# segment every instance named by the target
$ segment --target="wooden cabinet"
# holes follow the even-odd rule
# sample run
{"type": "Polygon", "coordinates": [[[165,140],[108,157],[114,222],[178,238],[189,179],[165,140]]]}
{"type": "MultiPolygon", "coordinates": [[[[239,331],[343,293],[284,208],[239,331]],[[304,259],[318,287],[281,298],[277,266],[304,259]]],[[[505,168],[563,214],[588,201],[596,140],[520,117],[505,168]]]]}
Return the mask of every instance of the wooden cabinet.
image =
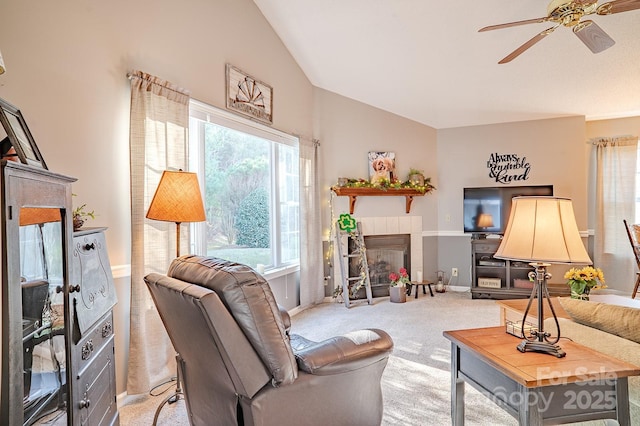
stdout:
{"type": "Polygon", "coordinates": [[[72,244],[71,203],[71,183],[76,180],[33,166],[2,160],[2,347],[2,374],[0,416],[0,424],[6,425],[41,424],[46,420],[55,425],[74,424],[69,408],[71,401],[69,370],[70,361],[68,348],[70,344],[69,312],[70,278],[69,267],[71,263],[69,248],[72,244]]]}
{"type": "Polygon", "coordinates": [[[1,347],[2,351],[0,401],[0,425],[110,425],[119,423],[115,399],[115,379],[113,345],[114,335],[111,309],[116,300],[102,230],[90,230],[74,235],[72,228],[71,184],[76,180],[36,166],[1,160],[1,230],[2,238],[1,347]]]}
{"type": "Polygon", "coordinates": [[[90,228],[74,232],[72,252],[72,286],[76,290],[72,293],[73,343],[71,353],[72,362],[73,398],[74,417],[78,425],[110,425],[118,423],[118,415],[116,401],[113,316],[112,309],[116,302],[115,290],[106,247],[104,228],[90,228]]]}
{"type": "Polygon", "coordinates": [[[527,262],[516,262],[493,257],[502,241],[498,239],[472,239],[471,243],[472,247],[472,298],[511,299],[527,297],[531,294],[533,282],[529,282],[528,273],[534,269],[527,262]]]}

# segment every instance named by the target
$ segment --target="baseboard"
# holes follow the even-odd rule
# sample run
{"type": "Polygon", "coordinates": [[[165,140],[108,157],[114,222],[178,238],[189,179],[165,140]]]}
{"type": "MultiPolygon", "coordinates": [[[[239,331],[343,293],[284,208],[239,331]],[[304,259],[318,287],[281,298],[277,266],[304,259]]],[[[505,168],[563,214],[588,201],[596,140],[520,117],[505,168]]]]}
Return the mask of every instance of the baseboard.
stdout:
{"type": "Polygon", "coordinates": [[[464,286],[453,286],[449,285],[446,287],[448,291],[459,292],[470,292],[470,287],[464,286]]]}

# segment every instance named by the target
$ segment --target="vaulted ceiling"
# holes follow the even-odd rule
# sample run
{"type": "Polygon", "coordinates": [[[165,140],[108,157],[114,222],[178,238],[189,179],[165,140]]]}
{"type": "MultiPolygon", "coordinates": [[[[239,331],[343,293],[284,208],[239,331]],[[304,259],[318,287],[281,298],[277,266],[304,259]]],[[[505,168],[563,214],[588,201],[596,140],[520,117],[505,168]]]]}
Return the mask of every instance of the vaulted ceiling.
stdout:
{"type": "Polygon", "coordinates": [[[617,43],[599,54],[593,54],[569,28],[561,26],[510,63],[499,65],[499,61],[541,31],[554,26],[553,22],[535,23],[480,33],[479,29],[486,26],[547,16],[547,2],[541,0],[254,0],[313,85],[428,125],[437,129],[585,114],[588,120],[640,115],[640,10],[604,16],[591,15],[582,19],[592,19],[617,43]]]}

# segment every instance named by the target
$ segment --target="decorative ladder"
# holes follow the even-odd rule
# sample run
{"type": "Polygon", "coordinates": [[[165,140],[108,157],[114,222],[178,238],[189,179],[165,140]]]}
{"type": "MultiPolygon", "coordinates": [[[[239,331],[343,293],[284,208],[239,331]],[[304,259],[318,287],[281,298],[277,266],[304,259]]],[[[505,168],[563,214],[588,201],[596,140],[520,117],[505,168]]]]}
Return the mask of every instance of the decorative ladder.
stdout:
{"type": "MultiPolygon", "coordinates": [[[[344,231],[337,227],[336,238],[336,244],[338,248],[339,260],[342,278],[342,294],[346,307],[350,308],[350,291],[353,286],[351,283],[363,281],[366,293],[368,304],[372,304],[372,294],[366,250],[360,222],[357,222],[356,228],[351,232],[344,231]],[[349,258],[357,258],[359,261],[359,266],[360,274],[356,276],[349,276],[349,258]],[[347,253],[343,253],[343,246],[342,241],[345,236],[352,239],[355,243],[355,247],[351,254],[347,253]]],[[[344,246],[348,247],[348,243],[344,246]]]]}

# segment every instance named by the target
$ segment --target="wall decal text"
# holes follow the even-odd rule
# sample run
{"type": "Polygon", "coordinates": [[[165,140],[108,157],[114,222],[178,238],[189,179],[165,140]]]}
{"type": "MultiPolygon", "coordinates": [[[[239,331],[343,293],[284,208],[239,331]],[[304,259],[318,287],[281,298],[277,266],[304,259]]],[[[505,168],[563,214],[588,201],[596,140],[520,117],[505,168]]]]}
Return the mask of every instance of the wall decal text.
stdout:
{"type": "Polygon", "coordinates": [[[526,157],[520,157],[516,154],[511,154],[491,153],[486,167],[489,169],[489,177],[495,180],[496,183],[507,184],[516,181],[523,181],[528,179],[531,167],[530,163],[527,161],[526,157]]]}

